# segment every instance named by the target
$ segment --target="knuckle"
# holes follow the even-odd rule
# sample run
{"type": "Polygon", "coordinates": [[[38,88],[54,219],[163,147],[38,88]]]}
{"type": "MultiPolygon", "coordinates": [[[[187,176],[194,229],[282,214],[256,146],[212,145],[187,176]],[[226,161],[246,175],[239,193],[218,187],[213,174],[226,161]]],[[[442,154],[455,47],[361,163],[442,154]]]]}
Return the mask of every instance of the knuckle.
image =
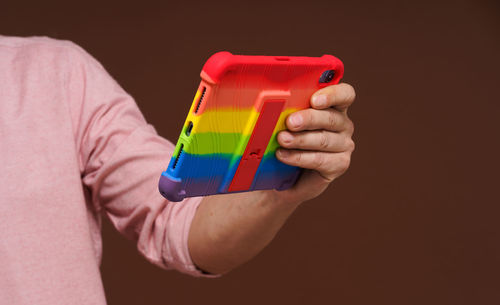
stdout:
{"type": "Polygon", "coordinates": [[[354,127],[355,129],[353,121],[348,118],[347,117],[346,126],[346,130],[352,135],[354,132],[354,127]]]}
{"type": "Polygon", "coordinates": [[[322,168],[325,162],[324,154],[316,153],[313,158],[312,163],[312,167],[316,169],[318,169],[322,168]]]}
{"type": "Polygon", "coordinates": [[[302,155],[303,153],[299,151],[297,151],[296,153],[295,151],[294,158],[295,161],[298,165],[301,161],[303,156],[302,155]]]}
{"type": "Polygon", "coordinates": [[[355,146],[356,146],[354,141],[350,138],[348,138],[347,143],[347,150],[351,152],[355,150],[355,146]]]}
{"type": "Polygon", "coordinates": [[[303,147],[306,143],[305,136],[303,134],[299,134],[301,135],[296,136],[294,141],[296,146],[303,147]]]}
{"type": "Polygon", "coordinates": [[[328,120],[328,125],[327,125],[330,130],[334,130],[336,127],[338,123],[338,120],[336,116],[334,111],[330,111],[329,113],[328,120]]]}
{"type": "Polygon", "coordinates": [[[340,172],[344,172],[349,168],[351,159],[350,154],[351,153],[345,153],[340,157],[339,164],[339,168],[340,172]]]}
{"type": "Polygon", "coordinates": [[[327,149],[329,146],[328,135],[326,131],[321,131],[319,135],[320,141],[320,148],[323,149],[327,149]]]}

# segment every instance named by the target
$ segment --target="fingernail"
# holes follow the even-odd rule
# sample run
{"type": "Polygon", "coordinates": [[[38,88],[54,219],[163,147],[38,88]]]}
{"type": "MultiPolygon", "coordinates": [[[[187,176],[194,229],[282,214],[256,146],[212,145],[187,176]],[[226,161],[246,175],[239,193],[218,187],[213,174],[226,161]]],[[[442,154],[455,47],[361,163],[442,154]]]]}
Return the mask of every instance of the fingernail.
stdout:
{"type": "Polygon", "coordinates": [[[302,124],[303,120],[301,115],[295,114],[297,115],[292,115],[290,118],[290,122],[293,126],[298,127],[302,124]]]}
{"type": "Polygon", "coordinates": [[[280,156],[281,157],[285,158],[289,156],[290,154],[290,152],[284,149],[280,149],[279,148],[278,153],[280,156]]]}
{"type": "Polygon", "coordinates": [[[327,97],[324,95],[313,96],[312,101],[313,105],[319,107],[325,106],[327,102],[327,97]]]}
{"type": "Polygon", "coordinates": [[[285,143],[291,143],[293,138],[289,133],[284,132],[280,134],[281,141],[285,143]]]}

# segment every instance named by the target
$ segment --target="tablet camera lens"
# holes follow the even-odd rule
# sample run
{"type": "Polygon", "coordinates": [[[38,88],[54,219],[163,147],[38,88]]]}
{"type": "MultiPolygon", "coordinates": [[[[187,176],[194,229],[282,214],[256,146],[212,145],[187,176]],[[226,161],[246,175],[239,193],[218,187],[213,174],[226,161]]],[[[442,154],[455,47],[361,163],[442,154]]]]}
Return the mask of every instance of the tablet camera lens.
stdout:
{"type": "Polygon", "coordinates": [[[326,83],[330,82],[334,78],[335,72],[334,70],[327,70],[323,72],[319,80],[320,83],[326,83]]]}

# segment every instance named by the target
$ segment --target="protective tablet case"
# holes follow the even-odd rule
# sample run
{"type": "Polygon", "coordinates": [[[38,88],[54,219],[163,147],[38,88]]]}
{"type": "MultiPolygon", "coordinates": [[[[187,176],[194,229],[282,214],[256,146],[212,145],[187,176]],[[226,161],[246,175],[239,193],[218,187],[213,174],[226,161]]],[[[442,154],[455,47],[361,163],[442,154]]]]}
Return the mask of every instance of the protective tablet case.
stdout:
{"type": "Polygon", "coordinates": [[[343,65],[341,61],[330,55],[315,58],[306,57],[242,56],[220,51],[208,59],[201,72],[201,81],[168,167],[161,175],[159,183],[160,193],[171,201],[180,201],[186,197],[210,195],[214,194],[269,189],[284,190],[294,185],[300,173],[300,168],[284,164],[275,157],[275,151],[279,146],[276,139],[277,133],[285,128],[285,119],[291,112],[310,107],[310,98],[315,91],[321,88],[338,82],[343,74],[343,65]]]}

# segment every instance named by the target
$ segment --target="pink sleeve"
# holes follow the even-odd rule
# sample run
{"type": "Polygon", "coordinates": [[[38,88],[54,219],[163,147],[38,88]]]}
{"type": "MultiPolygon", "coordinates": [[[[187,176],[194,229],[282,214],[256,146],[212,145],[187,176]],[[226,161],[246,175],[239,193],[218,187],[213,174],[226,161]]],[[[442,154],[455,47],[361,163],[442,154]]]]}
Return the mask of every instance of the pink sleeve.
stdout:
{"type": "Polygon", "coordinates": [[[188,235],[192,219],[202,198],[191,198],[178,203],[169,202],[160,195],[157,186],[161,172],[167,166],[174,145],[158,135],[152,126],[148,125],[134,101],[109,75],[99,63],[79,47],[73,44],[68,53],[68,63],[72,68],[68,76],[69,98],[72,119],[83,183],[91,195],[91,200],[97,211],[104,211],[117,229],[128,238],[136,241],[138,250],[151,262],[165,269],[174,268],[182,272],[196,276],[203,275],[194,265],[190,257],[187,244],[188,235]]]}

